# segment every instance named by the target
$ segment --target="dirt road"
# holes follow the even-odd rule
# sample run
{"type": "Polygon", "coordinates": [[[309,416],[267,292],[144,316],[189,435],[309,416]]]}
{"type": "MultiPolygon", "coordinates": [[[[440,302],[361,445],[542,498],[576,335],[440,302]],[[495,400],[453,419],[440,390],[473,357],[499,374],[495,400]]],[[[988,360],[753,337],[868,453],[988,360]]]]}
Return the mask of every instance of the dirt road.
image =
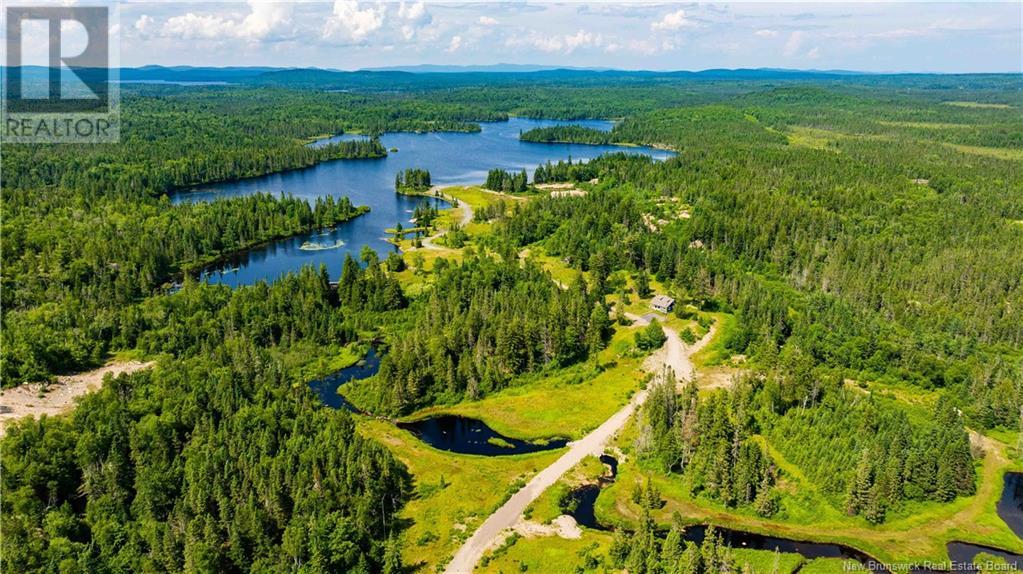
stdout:
{"type": "Polygon", "coordinates": [[[105,375],[109,374],[116,377],[121,374],[128,373],[151,367],[153,362],[128,361],[111,364],[88,372],[58,378],[56,383],[49,385],[47,392],[40,397],[41,384],[27,383],[4,391],[0,399],[0,435],[2,435],[5,427],[10,421],[27,416],[38,417],[43,414],[52,416],[70,411],[74,406],[76,398],[99,388],[105,375]]]}
{"type": "MultiPolygon", "coordinates": [[[[514,526],[527,506],[558,480],[565,473],[589,455],[599,456],[610,439],[624,426],[631,416],[643,403],[647,396],[647,390],[640,390],[633,397],[630,402],[585,437],[570,444],[568,451],[552,464],[541,471],[482,524],[457,552],[445,570],[445,574],[467,574],[472,572],[482,555],[497,541],[504,530],[514,526]]],[[[689,357],[699,350],[711,340],[716,330],[713,326],[704,337],[691,346],[685,347],[675,330],[665,328],[668,341],[643,367],[657,373],[665,365],[671,367],[679,379],[691,377],[694,371],[689,357]]]]}
{"type": "MultiPolygon", "coordinates": [[[[444,192],[445,186],[434,186],[431,190],[431,194],[442,198],[451,203],[458,202],[458,209],[461,209],[462,217],[459,225],[463,228],[472,222],[474,215],[474,211],[471,205],[464,201],[460,201],[444,192]]],[[[427,249],[451,251],[453,249],[436,244],[434,241],[449,230],[439,230],[436,234],[422,238],[422,246],[427,249]]]]}

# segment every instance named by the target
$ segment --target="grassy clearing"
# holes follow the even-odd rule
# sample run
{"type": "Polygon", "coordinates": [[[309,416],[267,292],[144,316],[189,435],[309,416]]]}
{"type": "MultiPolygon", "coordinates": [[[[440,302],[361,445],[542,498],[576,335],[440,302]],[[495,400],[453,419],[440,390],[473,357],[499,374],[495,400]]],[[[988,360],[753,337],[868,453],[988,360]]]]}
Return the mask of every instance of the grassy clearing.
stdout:
{"type": "Polygon", "coordinates": [[[832,138],[827,137],[822,130],[815,130],[811,128],[796,126],[791,126],[788,133],[785,134],[788,140],[788,144],[792,146],[805,147],[813,149],[837,151],[830,148],[832,138]]]}
{"type": "Polygon", "coordinates": [[[697,353],[692,356],[693,364],[699,369],[724,364],[731,355],[725,345],[738,325],[736,316],[725,313],[708,313],[716,322],[718,331],[713,340],[697,353]]]}
{"type": "Polygon", "coordinates": [[[746,566],[751,574],[791,574],[807,562],[801,555],[793,553],[782,553],[769,550],[760,550],[737,548],[731,550],[732,556],[742,572],[748,571],[741,567],[746,566]]]}
{"type": "Polygon", "coordinates": [[[800,574],[847,574],[851,572],[859,571],[860,564],[855,561],[838,558],[818,558],[808,561],[800,570],[800,574]]]}
{"type": "Polygon", "coordinates": [[[599,560],[606,556],[612,541],[612,536],[604,532],[586,530],[580,539],[565,539],[555,536],[531,538],[518,538],[514,543],[491,556],[485,565],[481,563],[475,572],[508,574],[520,572],[529,572],[541,574],[572,574],[579,571],[576,567],[582,567],[583,572],[602,572],[599,560]]]}
{"type": "Polygon", "coordinates": [[[495,203],[501,199],[513,201],[525,201],[524,197],[500,193],[486,190],[478,186],[453,186],[443,188],[443,193],[458,200],[458,201],[467,203],[474,208],[484,207],[495,203]]]}
{"type": "Polygon", "coordinates": [[[906,413],[912,423],[917,424],[927,424],[933,417],[939,393],[911,385],[899,382],[892,383],[875,381],[867,382],[855,382],[847,381],[847,386],[872,394],[874,398],[882,402],[893,404],[906,413]]]}
{"type": "Polygon", "coordinates": [[[356,343],[343,346],[333,345],[324,347],[307,341],[301,341],[292,345],[285,354],[275,349],[271,351],[283,364],[287,372],[294,373],[297,380],[302,381],[309,381],[330,374],[354,364],[364,357],[368,349],[368,345],[356,343]]]}
{"type": "Polygon", "coordinates": [[[551,275],[556,282],[563,287],[569,286],[581,275],[586,279],[588,274],[579,272],[578,270],[574,269],[562,260],[554,256],[547,255],[543,253],[542,248],[535,247],[531,247],[528,253],[528,257],[532,258],[544,267],[551,275]]]}
{"type": "Polygon", "coordinates": [[[1004,148],[973,146],[950,143],[944,142],[945,146],[964,153],[983,156],[1012,161],[1023,161],[1023,149],[1004,148]]]}
{"type": "Polygon", "coordinates": [[[358,431],[380,442],[405,464],[414,478],[417,497],[408,503],[400,515],[401,519],[409,521],[410,527],[403,533],[403,558],[406,564],[422,566],[422,571],[427,572],[447,562],[460,545],[488,515],[496,509],[527,480],[562,454],[560,450],[524,455],[489,457],[458,455],[433,449],[406,432],[385,421],[360,417],[358,421],[358,431]]]}
{"type": "MultiPolygon", "coordinates": [[[[986,455],[979,467],[979,486],[977,495],[946,504],[932,503],[911,503],[891,514],[887,523],[873,527],[862,518],[848,516],[817,492],[801,471],[770,448],[770,453],[785,475],[780,485],[782,510],[772,519],[761,518],[748,509],[731,509],[712,501],[693,497],[678,476],[669,476],[648,472],[632,464],[619,465],[619,479],[597,499],[597,514],[604,523],[626,524],[636,519],[640,510],[631,500],[632,489],[650,479],[667,501],[665,507],[655,513],[655,518],[664,525],[669,524],[672,512],[678,512],[693,522],[707,522],[735,529],[801,540],[839,543],[859,549],[882,561],[939,561],[947,559],[946,543],[956,540],[992,545],[1013,552],[1023,552],[1023,542],[1012,533],[996,513],[996,504],[1001,494],[1004,473],[1010,465],[1006,445],[986,436],[984,444],[986,455]]],[[[634,421],[622,434],[618,442],[620,448],[629,452],[638,432],[634,421]]]]}
{"type": "Polygon", "coordinates": [[[146,358],[146,354],[141,349],[123,349],[111,353],[108,362],[113,362],[120,363],[132,361],[142,361],[146,358]]]}
{"type": "Polygon", "coordinates": [[[925,122],[903,121],[891,121],[879,120],[877,123],[881,125],[892,127],[927,129],[950,129],[971,128],[980,127],[976,124],[949,123],[943,122],[925,122]]]}
{"type": "Polygon", "coordinates": [[[634,348],[635,327],[618,328],[607,348],[599,354],[597,362],[608,367],[599,372],[591,362],[581,364],[539,377],[535,375],[523,377],[519,383],[481,400],[449,406],[434,407],[420,411],[408,418],[412,420],[438,414],[454,414],[481,419],[498,432],[507,436],[526,439],[550,438],[556,436],[579,438],[597,426],[624,405],[640,385],[645,376],[640,368],[643,358],[634,348]]]}
{"type": "Polygon", "coordinates": [[[989,109],[1010,109],[1013,107],[1007,104],[995,103],[987,103],[968,101],[947,101],[943,104],[957,107],[989,109]]]}

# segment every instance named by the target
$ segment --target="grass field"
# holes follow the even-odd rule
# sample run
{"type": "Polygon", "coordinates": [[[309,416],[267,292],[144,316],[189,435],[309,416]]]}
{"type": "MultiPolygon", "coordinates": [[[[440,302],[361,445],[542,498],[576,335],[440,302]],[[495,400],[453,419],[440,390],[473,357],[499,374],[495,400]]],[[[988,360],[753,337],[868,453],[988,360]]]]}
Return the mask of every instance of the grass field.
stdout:
{"type": "Polygon", "coordinates": [[[718,330],[716,336],[702,349],[692,356],[693,363],[699,369],[723,364],[731,355],[724,345],[738,325],[735,316],[727,313],[708,313],[716,322],[718,330]]]}
{"type": "Polygon", "coordinates": [[[808,561],[800,570],[800,574],[846,574],[857,571],[858,563],[854,561],[837,558],[819,558],[808,561]]]}
{"type": "Polygon", "coordinates": [[[424,573],[447,562],[458,547],[489,514],[498,507],[517,489],[540,470],[553,462],[563,451],[557,450],[527,455],[488,457],[452,454],[433,449],[410,434],[385,421],[361,417],[357,420],[359,432],[380,442],[405,464],[414,478],[417,495],[401,512],[400,518],[409,521],[409,527],[403,534],[403,558],[406,564],[421,567],[424,573]]]}
{"type": "Polygon", "coordinates": [[[635,350],[634,339],[635,327],[619,327],[608,346],[599,355],[597,363],[607,367],[602,370],[596,369],[593,363],[586,363],[563,369],[549,375],[524,377],[510,387],[481,400],[449,406],[432,407],[413,414],[407,420],[413,420],[439,414],[454,414],[481,419],[501,434],[524,439],[550,438],[556,436],[579,438],[597,426],[624,405],[640,385],[645,376],[640,367],[644,357],[635,350]]]}
{"type": "Polygon", "coordinates": [[[760,550],[737,548],[731,551],[735,563],[741,568],[746,567],[751,574],[791,574],[806,564],[806,560],[801,556],[793,553],[781,553],[768,550],[760,550]]]}
{"type": "Polygon", "coordinates": [[[497,574],[502,573],[507,574],[523,572],[530,572],[540,574],[574,574],[580,566],[583,572],[602,572],[599,560],[605,558],[612,541],[611,534],[598,531],[586,530],[580,539],[566,539],[555,536],[528,538],[519,538],[511,545],[503,548],[476,569],[476,572],[497,574]],[[588,556],[593,558],[591,562],[587,560],[588,556]]]}
{"type": "Polygon", "coordinates": [[[951,143],[944,143],[944,145],[957,151],[970,154],[991,157],[998,159],[1013,161],[1023,161],[1023,149],[990,147],[963,145],[951,143]]]}
{"type": "Polygon", "coordinates": [[[959,107],[989,109],[1011,109],[1012,106],[1000,103],[986,103],[967,101],[947,101],[943,104],[959,107]]]}
{"type": "Polygon", "coordinates": [[[344,346],[332,345],[324,347],[307,342],[301,342],[290,347],[287,353],[282,353],[276,350],[271,351],[295,377],[299,381],[303,382],[315,379],[338,371],[354,364],[364,357],[368,349],[368,345],[355,343],[344,346]],[[314,361],[309,359],[315,357],[314,361]]]}

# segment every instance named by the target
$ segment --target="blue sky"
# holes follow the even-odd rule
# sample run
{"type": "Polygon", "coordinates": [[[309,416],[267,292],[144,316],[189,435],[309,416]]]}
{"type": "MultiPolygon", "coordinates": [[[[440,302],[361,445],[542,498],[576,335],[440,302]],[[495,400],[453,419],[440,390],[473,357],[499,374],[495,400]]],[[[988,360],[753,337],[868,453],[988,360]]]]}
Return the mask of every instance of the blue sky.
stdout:
{"type": "Polygon", "coordinates": [[[479,64],[508,63],[665,70],[750,67],[887,71],[947,72],[1022,71],[1021,3],[833,3],[623,3],[363,2],[340,0],[333,2],[272,3],[259,1],[219,3],[199,2],[122,2],[119,23],[121,65],[130,67],[148,64],[313,66],[343,69],[418,64],[479,64]]]}

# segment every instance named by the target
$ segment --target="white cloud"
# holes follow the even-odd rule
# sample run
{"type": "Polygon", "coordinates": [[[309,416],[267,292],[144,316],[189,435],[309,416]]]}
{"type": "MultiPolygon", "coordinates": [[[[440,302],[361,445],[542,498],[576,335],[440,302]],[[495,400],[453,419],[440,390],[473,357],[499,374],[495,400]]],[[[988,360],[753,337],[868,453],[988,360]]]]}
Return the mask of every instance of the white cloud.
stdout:
{"type": "MultiPolygon", "coordinates": [[[[271,3],[249,0],[250,13],[240,20],[215,14],[198,14],[190,12],[183,15],[168,18],[160,30],[161,35],[188,40],[195,39],[240,39],[250,41],[282,40],[294,37],[295,29],[292,20],[293,5],[289,3],[271,3]]],[[[135,24],[135,29],[144,34],[153,28],[155,20],[144,14],[135,24]]]]}
{"type": "Polygon", "coordinates": [[[580,48],[600,47],[603,43],[603,38],[600,34],[579,30],[573,35],[546,35],[532,32],[524,37],[517,36],[509,37],[506,41],[506,45],[511,47],[522,46],[528,46],[544,52],[569,54],[580,48]]]}
{"type": "Polygon", "coordinates": [[[686,18],[685,10],[680,10],[664,15],[661,20],[651,24],[651,30],[656,31],[677,31],[687,27],[695,27],[696,23],[686,18]]]}
{"type": "Polygon", "coordinates": [[[820,51],[818,47],[815,47],[810,50],[806,54],[808,58],[813,59],[817,59],[820,55],[820,51]]]}
{"type": "Polygon", "coordinates": [[[374,32],[380,29],[383,25],[386,7],[378,3],[369,7],[364,7],[355,0],[336,0],[333,6],[332,15],[327,21],[323,31],[323,39],[335,39],[361,41],[374,32]]]}
{"type": "Polygon", "coordinates": [[[498,24],[498,20],[494,18],[487,16],[480,16],[478,22],[480,25],[487,26],[493,26],[498,24]]]}
{"type": "Polygon", "coordinates": [[[430,17],[426,9],[425,3],[421,0],[410,5],[403,1],[400,3],[399,10],[399,16],[407,20],[418,21],[424,20],[429,21],[430,17]]]}
{"type": "Polygon", "coordinates": [[[759,29],[754,34],[759,37],[772,38],[778,36],[778,32],[774,30],[768,29],[759,29]]]}
{"type": "Polygon", "coordinates": [[[150,15],[143,14],[137,20],[134,25],[135,30],[142,34],[146,34],[153,29],[154,23],[154,19],[150,15]]]}
{"type": "Polygon", "coordinates": [[[242,21],[239,34],[245,38],[255,40],[277,39],[278,40],[293,37],[294,29],[292,23],[293,3],[279,3],[263,2],[256,0],[248,0],[252,12],[242,21]]]}
{"type": "Polygon", "coordinates": [[[865,36],[870,38],[889,39],[899,39],[931,35],[933,32],[930,30],[922,30],[903,28],[891,30],[867,34],[865,36]]]}
{"type": "Polygon", "coordinates": [[[161,31],[163,35],[187,40],[198,39],[216,39],[234,35],[234,23],[219,16],[211,15],[200,15],[190,12],[180,16],[175,16],[168,19],[164,24],[161,31]]]}
{"type": "Polygon", "coordinates": [[[565,37],[565,43],[566,51],[569,53],[580,47],[586,47],[599,46],[602,42],[601,35],[579,30],[575,35],[565,37]]]}
{"type": "Polygon", "coordinates": [[[416,37],[420,31],[432,22],[432,16],[427,10],[424,2],[421,0],[414,3],[407,3],[403,1],[399,4],[398,15],[403,22],[400,29],[403,37],[407,42],[416,37]]]}
{"type": "Polygon", "coordinates": [[[804,41],[804,32],[800,31],[792,31],[790,34],[784,48],[784,56],[792,56],[796,54],[804,41]]]}
{"type": "Polygon", "coordinates": [[[462,43],[462,36],[456,35],[451,38],[448,48],[447,47],[446,52],[451,53],[457,51],[461,47],[462,43]]]}

